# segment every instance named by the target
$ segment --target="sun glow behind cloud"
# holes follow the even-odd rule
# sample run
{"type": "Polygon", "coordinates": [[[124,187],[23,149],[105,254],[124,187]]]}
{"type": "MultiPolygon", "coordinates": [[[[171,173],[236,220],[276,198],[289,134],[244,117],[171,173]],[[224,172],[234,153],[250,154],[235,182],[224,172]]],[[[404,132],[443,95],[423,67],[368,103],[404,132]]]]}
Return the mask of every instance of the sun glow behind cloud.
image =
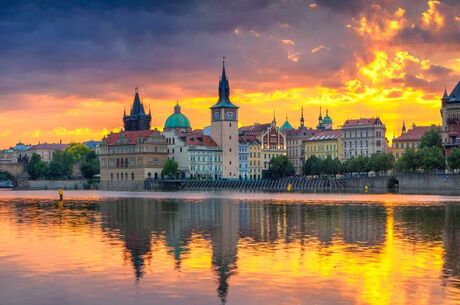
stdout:
{"type": "MultiPolygon", "coordinates": [[[[460,5],[436,1],[414,2],[401,0],[391,2],[377,1],[372,5],[363,5],[358,1],[351,1],[347,7],[318,0],[296,8],[294,3],[277,2],[265,7],[247,9],[246,22],[232,18],[227,30],[224,16],[218,15],[219,9],[209,16],[220,16],[217,20],[202,18],[207,24],[199,24],[195,17],[189,27],[194,29],[193,39],[188,39],[187,29],[166,10],[161,28],[172,33],[166,38],[155,32],[147,32],[141,37],[100,39],[80,51],[81,55],[72,55],[75,47],[59,53],[74,68],[68,69],[60,65],[49,69],[54,62],[40,58],[31,46],[17,51],[32,50],[22,74],[0,74],[5,90],[0,90],[2,109],[0,116],[0,143],[4,148],[20,140],[29,143],[99,139],[106,133],[121,128],[123,107],[129,111],[134,87],[140,83],[145,105],[151,105],[153,113],[153,125],[161,129],[177,99],[181,103],[183,112],[189,117],[194,128],[201,128],[209,124],[209,107],[216,101],[219,70],[218,59],[220,55],[228,56],[227,71],[230,77],[232,101],[240,106],[240,125],[270,121],[274,109],[279,122],[287,115],[293,125],[297,127],[301,105],[305,108],[308,127],[316,127],[319,108],[328,109],[336,127],[341,125],[346,118],[380,116],[387,126],[387,137],[398,134],[403,120],[420,124],[439,124],[440,97],[446,84],[450,90],[460,78],[458,39],[453,39],[460,29],[460,5]],[[155,37],[164,39],[164,43],[149,44],[155,37]],[[101,48],[105,48],[95,63],[97,53],[101,48]],[[35,65],[39,65],[33,73],[27,70],[35,65]],[[218,25],[223,27],[211,32],[218,25]]],[[[6,49],[0,64],[8,66],[8,53],[6,49]]],[[[183,20],[192,21],[184,12],[180,12],[183,20]]],[[[57,48],[71,43],[65,39],[57,48]]],[[[93,24],[96,32],[100,23],[93,24]]]]}

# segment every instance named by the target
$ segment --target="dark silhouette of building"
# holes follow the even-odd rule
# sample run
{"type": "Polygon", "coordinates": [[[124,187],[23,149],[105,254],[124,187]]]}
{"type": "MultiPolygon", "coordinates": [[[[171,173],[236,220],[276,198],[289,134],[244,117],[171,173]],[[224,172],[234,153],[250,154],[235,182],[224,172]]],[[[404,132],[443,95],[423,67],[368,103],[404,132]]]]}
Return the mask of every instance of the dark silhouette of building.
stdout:
{"type": "Polygon", "coordinates": [[[151,118],[151,113],[150,108],[148,114],[145,113],[144,105],[141,101],[139,95],[137,87],[135,93],[133,104],[130,113],[130,115],[126,115],[126,110],[123,117],[125,131],[133,131],[146,130],[150,130],[151,118]]]}

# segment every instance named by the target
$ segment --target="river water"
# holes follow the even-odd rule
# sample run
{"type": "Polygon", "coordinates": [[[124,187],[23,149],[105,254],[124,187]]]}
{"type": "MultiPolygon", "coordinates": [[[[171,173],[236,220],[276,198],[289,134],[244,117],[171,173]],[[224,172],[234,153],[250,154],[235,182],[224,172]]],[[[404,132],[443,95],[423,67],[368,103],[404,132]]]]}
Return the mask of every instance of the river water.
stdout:
{"type": "Polygon", "coordinates": [[[41,305],[158,304],[162,305],[181,304],[314,304],[321,305],[370,304],[375,305],[460,304],[460,197],[383,195],[224,193],[136,193],[66,192],[64,205],[57,204],[56,191],[30,192],[0,191],[0,305],[41,305]]]}

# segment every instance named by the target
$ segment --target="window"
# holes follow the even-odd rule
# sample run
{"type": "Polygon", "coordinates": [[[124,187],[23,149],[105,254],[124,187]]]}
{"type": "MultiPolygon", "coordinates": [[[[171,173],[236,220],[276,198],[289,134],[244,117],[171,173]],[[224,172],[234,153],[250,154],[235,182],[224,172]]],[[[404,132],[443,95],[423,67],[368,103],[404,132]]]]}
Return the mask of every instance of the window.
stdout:
{"type": "Polygon", "coordinates": [[[134,180],[134,176],[135,177],[133,172],[132,174],[131,172],[131,180],[134,180]]]}
{"type": "Polygon", "coordinates": [[[110,174],[111,180],[113,180],[113,173],[110,174]]]}

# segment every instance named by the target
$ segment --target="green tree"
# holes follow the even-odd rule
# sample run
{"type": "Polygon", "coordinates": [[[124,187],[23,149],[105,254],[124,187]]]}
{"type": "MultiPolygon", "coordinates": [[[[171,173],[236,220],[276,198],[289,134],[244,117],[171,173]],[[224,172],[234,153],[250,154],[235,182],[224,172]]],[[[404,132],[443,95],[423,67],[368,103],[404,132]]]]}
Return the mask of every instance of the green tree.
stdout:
{"type": "Polygon", "coordinates": [[[433,127],[433,128],[426,132],[425,133],[422,137],[420,141],[420,148],[431,147],[437,147],[442,148],[442,143],[441,132],[439,128],[435,127],[433,127]]]}
{"type": "Polygon", "coordinates": [[[318,175],[320,174],[321,160],[317,157],[313,155],[312,154],[305,162],[303,168],[303,174],[307,176],[310,175],[318,175]]]}
{"type": "Polygon", "coordinates": [[[376,153],[371,156],[369,160],[368,165],[369,170],[375,171],[376,172],[380,172],[387,171],[393,168],[395,160],[393,155],[391,154],[384,153],[380,152],[382,153],[376,153]]]}
{"type": "Polygon", "coordinates": [[[40,156],[38,154],[34,153],[33,153],[27,165],[27,171],[31,178],[32,179],[38,179],[43,178],[47,175],[48,167],[46,163],[47,162],[42,161],[40,156]]]}
{"type": "Polygon", "coordinates": [[[178,164],[175,160],[169,159],[165,161],[165,163],[161,173],[161,176],[164,177],[173,178],[177,176],[178,172],[178,164]]]}
{"type": "Polygon", "coordinates": [[[419,160],[421,160],[421,169],[426,172],[429,172],[437,170],[441,170],[445,169],[445,162],[446,160],[444,156],[442,148],[435,146],[425,147],[418,150],[416,154],[418,155],[419,160]]]}
{"type": "Polygon", "coordinates": [[[94,151],[90,150],[83,158],[80,163],[80,170],[82,174],[86,179],[91,180],[95,175],[99,174],[100,170],[100,164],[99,159],[94,151]]]}
{"type": "Polygon", "coordinates": [[[346,173],[364,172],[368,172],[369,170],[369,165],[370,159],[367,157],[361,156],[357,156],[359,157],[354,157],[347,160],[346,160],[342,166],[342,171],[346,173]]]}
{"type": "Polygon", "coordinates": [[[271,159],[269,163],[269,170],[271,174],[274,179],[279,179],[279,178],[291,176],[295,174],[295,170],[292,163],[288,160],[287,156],[281,155],[280,155],[271,159]]]}
{"type": "Polygon", "coordinates": [[[453,148],[449,155],[448,154],[447,160],[449,167],[449,168],[453,170],[460,169],[460,149],[456,148],[453,148]]]}
{"type": "Polygon", "coordinates": [[[319,167],[320,169],[320,174],[333,175],[337,174],[340,172],[341,164],[339,160],[337,159],[333,159],[329,156],[328,155],[325,159],[321,160],[319,167]]]}
{"type": "Polygon", "coordinates": [[[52,179],[69,179],[72,175],[73,167],[75,163],[73,156],[69,152],[57,150],[53,154],[52,160],[49,165],[48,172],[48,177],[52,179]]]}
{"type": "Polygon", "coordinates": [[[421,155],[417,153],[417,151],[413,148],[408,148],[398,160],[397,159],[396,165],[396,169],[401,172],[413,172],[418,170],[422,166],[421,155]]]}
{"type": "Polygon", "coordinates": [[[83,159],[83,157],[87,155],[91,150],[85,145],[81,143],[72,143],[67,147],[65,148],[65,152],[69,153],[73,158],[76,162],[77,162],[83,159]]]}

